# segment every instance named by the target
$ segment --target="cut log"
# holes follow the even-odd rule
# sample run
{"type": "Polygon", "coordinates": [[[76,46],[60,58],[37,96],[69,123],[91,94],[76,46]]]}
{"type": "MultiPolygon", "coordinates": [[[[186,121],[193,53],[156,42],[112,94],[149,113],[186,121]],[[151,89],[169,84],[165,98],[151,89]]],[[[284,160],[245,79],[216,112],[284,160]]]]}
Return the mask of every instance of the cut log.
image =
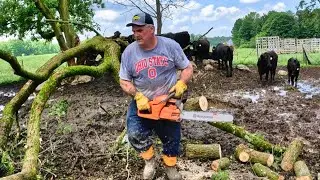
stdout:
{"type": "Polygon", "coordinates": [[[284,177],[273,171],[269,168],[259,163],[255,163],[252,167],[253,170],[256,175],[260,177],[268,177],[268,179],[273,180],[284,180],[284,177]]]}
{"type": "Polygon", "coordinates": [[[295,140],[291,142],[284,154],[281,163],[281,168],[285,171],[289,171],[293,169],[294,164],[296,161],[302,150],[303,146],[302,140],[296,139],[295,140]]]}
{"type": "Polygon", "coordinates": [[[230,162],[230,160],[226,157],[216,160],[214,160],[211,165],[211,167],[214,171],[218,171],[226,169],[228,166],[229,168],[230,162]]]}
{"type": "Polygon", "coordinates": [[[208,108],[208,102],[206,97],[204,96],[199,96],[201,97],[190,98],[187,100],[183,106],[183,109],[189,111],[193,110],[194,111],[206,111],[208,108]]]}
{"type": "Polygon", "coordinates": [[[191,158],[203,158],[216,159],[220,159],[222,155],[221,154],[221,146],[218,144],[186,144],[186,157],[191,158]]]}
{"type": "Polygon", "coordinates": [[[260,164],[265,165],[269,167],[273,164],[274,160],[274,156],[271,154],[250,149],[249,155],[250,157],[249,161],[253,163],[262,163],[260,164]]]}
{"type": "Polygon", "coordinates": [[[296,163],[295,161],[294,167],[294,171],[297,178],[295,179],[298,180],[312,180],[312,177],[310,172],[307,166],[304,161],[297,161],[296,163]]]}
{"type": "Polygon", "coordinates": [[[235,151],[235,155],[236,159],[237,159],[242,162],[246,162],[248,161],[250,157],[248,151],[248,147],[243,144],[241,144],[237,146],[235,151]]]}

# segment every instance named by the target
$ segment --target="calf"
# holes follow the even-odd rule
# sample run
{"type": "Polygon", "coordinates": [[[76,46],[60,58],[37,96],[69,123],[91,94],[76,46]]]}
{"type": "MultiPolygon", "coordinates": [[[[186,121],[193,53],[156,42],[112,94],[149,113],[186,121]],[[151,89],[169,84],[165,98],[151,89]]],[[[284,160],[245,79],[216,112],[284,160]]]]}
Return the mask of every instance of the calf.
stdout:
{"type": "Polygon", "coordinates": [[[203,59],[207,59],[211,58],[209,56],[210,42],[206,39],[200,39],[198,40],[193,42],[192,44],[193,48],[193,52],[192,53],[195,57],[195,62],[197,65],[201,65],[203,60],[203,59]]]}
{"type": "Polygon", "coordinates": [[[268,80],[268,76],[270,71],[270,80],[271,82],[274,81],[276,69],[277,67],[278,55],[273,51],[269,51],[260,55],[260,56],[257,63],[259,75],[260,77],[260,81],[262,81],[262,75],[266,74],[265,78],[267,82],[268,80]]]}
{"type": "Polygon", "coordinates": [[[228,77],[232,77],[232,73],[233,69],[232,67],[233,59],[233,48],[227,45],[222,44],[224,43],[220,43],[215,47],[213,47],[212,51],[212,55],[211,55],[213,60],[217,60],[218,62],[218,69],[226,69],[226,76],[228,77]]]}
{"type": "Polygon", "coordinates": [[[295,58],[290,58],[288,61],[287,65],[288,75],[288,83],[290,84],[291,81],[291,85],[297,87],[297,81],[299,74],[300,69],[300,65],[299,61],[295,58]]]}

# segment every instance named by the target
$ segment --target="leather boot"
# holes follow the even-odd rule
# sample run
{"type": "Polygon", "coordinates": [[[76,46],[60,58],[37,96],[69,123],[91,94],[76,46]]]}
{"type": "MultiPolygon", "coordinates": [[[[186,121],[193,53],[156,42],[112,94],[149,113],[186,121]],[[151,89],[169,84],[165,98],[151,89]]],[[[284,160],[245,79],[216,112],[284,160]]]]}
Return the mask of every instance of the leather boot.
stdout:
{"type": "Polygon", "coordinates": [[[182,178],[181,174],[179,173],[176,167],[177,166],[165,166],[165,171],[167,176],[169,180],[181,180],[182,178]]]}
{"type": "Polygon", "coordinates": [[[152,180],[154,178],[156,171],[156,162],[155,158],[151,158],[150,160],[145,160],[145,165],[143,173],[143,179],[146,180],[152,180]]]}

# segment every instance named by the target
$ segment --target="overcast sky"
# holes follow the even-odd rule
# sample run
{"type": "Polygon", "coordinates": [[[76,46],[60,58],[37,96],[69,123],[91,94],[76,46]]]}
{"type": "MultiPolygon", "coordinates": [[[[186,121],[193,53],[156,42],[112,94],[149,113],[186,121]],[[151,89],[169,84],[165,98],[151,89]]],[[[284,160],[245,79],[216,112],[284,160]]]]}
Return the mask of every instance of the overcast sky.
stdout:
{"type": "MultiPolygon", "coordinates": [[[[279,1],[257,0],[197,0],[199,1],[191,0],[185,6],[185,8],[175,9],[172,10],[172,19],[164,19],[162,31],[163,33],[170,32],[189,31],[189,33],[198,34],[202,34],[208,31],[212,26],[213,28],[207,36],[209,37],[220,36],[231,36],[231,31],[236,19],[241,18],[250,12],[254,11],[261,14],[266,13],[271,10],[280,11],[286,11],[290,10],[296,13],[296,7],[301,0],[283,0],[279,1]]],[[[120,35],[127,35],[131,34],[131,28],[124,26],[129,22],[130,22],[133,15],[138,12],[137,10],[129,11],[122,6],[108,3],[113,0],[103,0],[107,3],[104,9],[95,9],[94,21],[101,26],[100,32],[105,36],[112,36],[114,32],[118,30],[123,34],[120,35]]],[[[79,36],[83,40],[94,35],[91,33],[87,33],[79,36]]],[[[150,2],[155,3],[155,0],[146,0],[150,2]]],[[[0,40],[4,40],[4,37],[0,37],[0,40]]],[[[156,22],[155,18],[153,22],[156,22]]]]}

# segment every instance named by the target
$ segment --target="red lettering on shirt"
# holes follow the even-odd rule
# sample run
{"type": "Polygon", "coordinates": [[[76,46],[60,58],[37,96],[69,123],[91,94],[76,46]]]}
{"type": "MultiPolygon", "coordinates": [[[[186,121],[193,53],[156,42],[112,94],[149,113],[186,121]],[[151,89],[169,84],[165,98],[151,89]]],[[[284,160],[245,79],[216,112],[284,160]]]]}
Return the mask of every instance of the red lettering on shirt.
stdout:
{"type": "MultiPolygon", "coordinates": [[[[150,56],[152,57],[144,58],[135,63],[135,71],[137,74],[141,71],[148,68],[153,67],[167,67],[168,65],[168,58],[165,56],[150,56]]],[[[153,71],[155,70],[152,70],[152,75],[153,73],[156,76],[157,73],[155,71],[155,74],[153,71]]],[[[152,80],[154,77],[154,75],[153,74],[152,76],[149,77],[153,77],[152,80]]]]}

